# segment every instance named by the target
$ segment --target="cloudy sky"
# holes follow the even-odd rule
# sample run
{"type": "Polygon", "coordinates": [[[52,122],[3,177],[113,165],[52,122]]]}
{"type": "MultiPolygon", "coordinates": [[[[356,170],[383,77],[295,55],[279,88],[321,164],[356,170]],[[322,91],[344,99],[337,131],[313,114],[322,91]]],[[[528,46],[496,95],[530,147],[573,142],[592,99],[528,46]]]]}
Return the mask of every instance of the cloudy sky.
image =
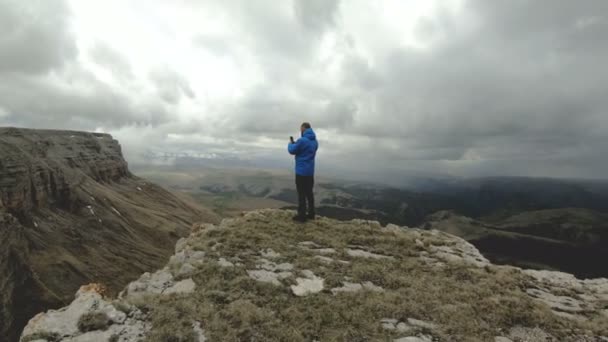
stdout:
{"type": "Polygon", "coordinates": [[[309,120],[318,133],[321,146],[318,159],[319,167],[393,174],[409,171],[470,176],[487,175],[519,175],[565,177],[604,177],[608,172],[608,0],[520,0],[498,1],[474,0],[388,0],[384,1],[342,0],[221,0],[103,0],[0,0],[0,125],[104,131],[119,139],[130,162],[139,162],[144,151],[190,151],[291,162],[285,151],[286,137],[297,134],[300,122],[309,120]]]}

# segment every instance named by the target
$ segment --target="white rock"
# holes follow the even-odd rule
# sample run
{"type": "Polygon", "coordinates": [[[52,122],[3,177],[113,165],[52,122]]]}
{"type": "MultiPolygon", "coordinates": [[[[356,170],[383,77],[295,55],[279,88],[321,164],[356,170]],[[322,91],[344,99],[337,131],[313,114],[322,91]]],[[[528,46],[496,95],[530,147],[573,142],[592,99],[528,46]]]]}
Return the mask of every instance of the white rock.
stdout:
{"type": "Polygon", "coordinates": [[[338,288],[332,288],[331,290],[332,294],[336,295],[337,294],[343,292],[355,292],[360,291],[364,288],[363,287],[360,283],[343,282],[343,286],[338,288]]]}
{"type": "Polygon", "coordinates": [[[372,283],[373,282],[365,281],[367,282],[363,282],[362,285],[363,289],[374,292],[383,292],[384,290],[383,288],[372,283]]]}
{"type": "Polygon", "coordinates": [[[299,243],[298,242],[298,246],[306,248],[321,248],[322,246],[312,241],[304,241],[299,243]]]}
{"type": "Polygon", "coordinates": [[[462,262],[473,265],[477,267],[483,267],[489,265],[490,263],[473,245],[459,238],[453,237],[450,239],[455,240],[456,244],[449,246],[443,245],[439,246],[431,245],[429,249],[433,256],[447,262],[462,262]]]}
{"type": "Polygon", "coordinates": [[[196,269],[194,266],[188,263],[186,263],[181,266],[181,267],[177,272],[177,276],[184,277],[182,276],[187,276],[193,273],[196,269]]]}
{"type": "Polygon", "coordinates": [[[303,271],[302,273],[307,278],[296,278],[297,285],[292,285],[291,289],[295,296],[306,296],[310,294],[318,293],[324,289],[324,279],[320,278],[316,276],[310,271],[303,271]]]}
{"type": "Polygon", "coordinates": [[[204,330],[202,329],[201,324],[200,322],[194,322],[193,325],[193,330],[196,336],[197,342],[206,342],[207,339],[206,338],[204,334],[204,330]]]}
{"type": "Polygon", "coordinates": [[[331,288],[331,292],[335,295],[341,292],[355,292],[363,290],[367,290],[375,292],[380,292],[384,291],[382,288],[370,282],[357,283],[349,282],[343,282],[343,286],[339,288],[331,288]]]}
{"type": "Polygon", "coordinates": [[[418,327],[431,330],[437,329],[438,326],[437,325],[433,323],[420,320],[411,318],[408,318],[407,321],[408,324],[412,326],[418,327]]]}
{"type": "Polygon", "coordinates": [[[383,231],[388,232],[393,232],[398,233],[396,232],[401,232],[403,231],[401,227],[394,224],[390,224],[390,223],[383,228],[382,229],[383,231]]]}
{"type": "Polygon", "coordinates": [[[399,322],[396,326],[396,331],[400,333],[407,333],[413,331],[414,329],[413,327],[403,322],[399,322]]]}
{"type": "Polygon", "coordinates": [[[234,267],[234,264],[231,262],[222,257],[223,258],[219,258],[218,263],[219,266],[224,267],[234,267]]]}
{"type": "Polygon", "coordinates": [[[513,342],[512,340],[506,337],[498,336],[496,336],[494,340],[494,342],[513,342]]]}
{"type": "Polygon", "coordinates": [[[543,330],[539,328],[515,327],[510,329],[508,337],[513,340],[518,341],[551,341],[555,340],[555,338],[543,330]]]}
{"type": "Polygon", "coordinates": [[[120,294],[123,296],[129,297],[146,294],[159,294],[161,293],[174,284],[173,276],[167,269],[163,269],[151,274],[146,272],[136,281],[129,284],[126,289],[127,290],[120,294]]]}
{"type": "Polygon", "coordinates": [[[346,249],[346,252],[349,256],[354,257],[359,257],[377,259],[395,259],[391,256],[388,256],[374,253],[359,249],[346,249]]]}
{"type": "Polygon", "coordinates": [[[427,336],[423,336],[412,336],[404,337],[397,339],[394,340],[394,342],[432,342],[432,338],[427,336]]]}
{"type": "Polygon", "coordinates": [[[173,285],[162,292],[164,294],[172,294],[176,293],[180,294],[187,293],[191,293],[195,290],[196,286],[196,283],[190,278],[178,282],[173,285]]]}
{"type": "Polygon", "coordinates": [[[268,258],[271,259],[280,257],[281,255],[270,248],[267,248],[261,252],[261,254],[264,258],[268,258]]]}
{"type": "Polygon", "coordinates": [[[128,342],[141,341],[152,326],[148,323],[138,319],[143,315],[135,308],[136,311],[129,317],[123,312],[118,310],[110,303],[103,299],[99,293],[89,290],[90,288],[82,287],[78,292],[74,301],[68,306],[58,310],[49,310],[48,312],[39,314],[32,319],[25,328],[22,334],[23,338],[30,336],[37,333],[56,333],[63,337],[62,342],[88,342],[107,341],[113,335],[119,336],[118,342],[128,342]],[[94,312],[103,312],[109,317],[112,323],[105,331],[94,331],[82,333],[78,330],[77,325],[79,320],[82,315],[94,312]]]}
{"type": "Polygon", "coordinates": [[[274,285],[279,286],[281,285],[280,279],[284,279],[292,276],[292,272],[278,272],[278,273],[266,270],[246,270],[249,277],[257,281],[274,284],[274,285]]]}
{"type": "Polygon", "coordinates": [[[333,259],[328,257],[318,255],[313,258],[321,262],[326,264],[330,264],[333,263],[334,260],[333,259]]]}
{"type": "Polygon", "coordinates": [[[175,253],[177,253],[183,251],[187,246],[187,242],[188,242],[187,238],[181,238],[176,242],[175,249],[175,253]]]}
{"type": "Polygon", "coordinates": [[[266,259],[260,259],[259,258],[257,267],[268,271],[290,271],[294,268],[293,264],[287,263],[285,263],[277,264],[266,259]]]}

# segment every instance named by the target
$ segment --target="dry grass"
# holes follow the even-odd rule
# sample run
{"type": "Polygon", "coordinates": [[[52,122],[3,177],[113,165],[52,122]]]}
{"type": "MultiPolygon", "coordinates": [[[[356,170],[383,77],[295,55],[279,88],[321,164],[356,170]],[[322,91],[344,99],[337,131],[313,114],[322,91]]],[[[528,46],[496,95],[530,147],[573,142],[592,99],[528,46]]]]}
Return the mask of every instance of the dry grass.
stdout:
{"type": "Polygon", "coordinates": [[[529,280],[516,269],[505,267],[474,268],[460,264],[450,264],[440,268],[423,264],[417,256],[421,248],[415,244],[411,234],[381,232],[378,227],[342,222],[322,218],[312,223],[292,224],[289,212],[274,212],[270,214],[237,220],[222,229],[201,231],[190,243],[194,249],[205,251],[211,259],[198,269],[193,278],[197,285],[196,293],[187,295],[153,296],[134,304],[150,314],[154,326],[149,341],[193,341],[192,322],[201,322],[209,341],[385,341],[402,336],[392,331],[383,330],[380,323],[383,318],[403,319],[414,318],[436,323],[441,327],[431,333],[443,341],[487,341],[514,326],[539,327],[559,338],[580,330],[607,334],[608,323],[597,319],[584,323],[576,323],[554,315],[547,307],[531,300],[524,292],[529,280]],[[293,278],[284,279],[281,286],[257,282],[247,277],[246,270],[253,268],[261,250],[271,248],[282,255],[278,261],[294,263],[296,270],[310,269],[325,280],[326,289],[320,293],[306,297],[294,297],[288,285],[294,283],[293,278]],[[335,248],[337,252],[331,258],[349,261],[348,265],[334,263],[327,265],[313,258],[315,253],[296,247],[301,241],[312,241],[325,247],[335,248]],[[365,291],[333,295],[328,288],[340,286],[346,276],[353,282],[370,281],[386,290],[380,293],[365,291]],[[378,260],[348,257],[343,249],[351,245],[363,246],[371,252],[394,256],[392,260],[378,260]],[[220,256],[244,265],[231,268],[221,267],[215,262],[220,256]]]}
{"type": "Polygon", "coordinates": [[[107,314],[103,312],[89,312],[91,313],[86,313],[81,316],[77,324],[78,328],[81,332],[85,332],[97,330],[105,330],[111,323],[111,321],[107,314]]]}

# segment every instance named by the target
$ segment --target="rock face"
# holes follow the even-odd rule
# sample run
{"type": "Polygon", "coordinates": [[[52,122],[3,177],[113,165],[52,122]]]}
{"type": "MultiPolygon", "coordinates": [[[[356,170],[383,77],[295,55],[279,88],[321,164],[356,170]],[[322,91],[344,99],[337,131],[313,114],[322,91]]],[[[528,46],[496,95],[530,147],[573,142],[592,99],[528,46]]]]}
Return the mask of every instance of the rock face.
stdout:
{"type": "Polygon", "coordinates": [[[223,220],[219,225],[197,225],[192,235],[177,242],[175,253],[165,267],[152,274],[146,273],[126,287],[117,300],[111,301],[80,293],[72,304],[66,308],[37,315],[28,324],[22,337],[23,342],[42,336],[53,336],[40,341],[92,341],[91,336],[119,341],[223,341],[227,340],[296,341],[502,341],[607,341],[608,327],[608,279],[579,280],[571,275],[557,272],[524,270],[513,267],[493,265],[465,240],[440,231],[391,226],[381,227],[377,222],[358,220],[343,222],[322,218],[303,224],[292,223],[293,211],[261,210],[246,213],[240,218],[223,220]],[[101,310],[108,315],[106,326],[93,330],[77,329],[79,322],[101,310]],[[116,314],[117,308],[129,308],[126,315],[116,314]],[[90,304],[92,300],[100,302],[95,307],[90,304]]]}
{"type": "Polygon", "coordinates": [[[108,134],[65,131],[35,130],[12,128],[0,128],[0,247],[0,336],[8,336],[7,341],[15,341],[28,319],[37,312],[69,303],[79,286],[91,282],[101,282],[107,285],[111,293],[116,293],[127,283],[145,271],[157,269],[172,251],[174,243],[180,236],[188,236],[192,222],[215,220],[214,216],[193,204],[187,203],[159,187],[131,174],[123,157],[119,143],[108,134]]]}

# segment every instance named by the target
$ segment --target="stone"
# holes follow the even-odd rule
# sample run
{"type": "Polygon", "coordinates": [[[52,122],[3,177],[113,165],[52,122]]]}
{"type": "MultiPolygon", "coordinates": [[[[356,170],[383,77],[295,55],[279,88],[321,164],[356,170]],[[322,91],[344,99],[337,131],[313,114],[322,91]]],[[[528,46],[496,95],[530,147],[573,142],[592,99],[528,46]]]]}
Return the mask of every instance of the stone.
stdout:
{"type": "Polygon", "coordinates": [[[266,259],[260,259],[259,258],[257,267],[268,271],[290,271],[294,268],[293,264],[287,263],[285,263],[277,264],[266,259]]]}
{"type": "Polygon", "coordinates": [[[571,313],[577,313],[585,311],[582,307],[583,303],[579,300],[566,296],[558,296],[546,291],[538,289],[527,289],[526,293],[533,297],[542,301],[548,305],[552,309],[559,311],[571,313]]]}
{"type": "Polygon", "coordinates": [[[536,327],[535,328],[521,327],[512,327],[509,332],[508,338],[515,341],[551,341],[555,340],[555,338],[541,329],[536,327]]]}
{"type": "Polygon", "coordinates": [[[278,286],[282,285],[281,284],[280,280],[292,276],[292,272],[278,272],[278,273],[266,270],[246,270],[249,277],[257,281],[268,283],[278,286]]]}
{"type": "Polygon", "coordinates": [[[330,264],[334,262],[334,260],[333,259],[328,257],[318,255],[313,258],[321,262],[326,264],[330,264]]]}
{"type": "Polygon", "coordinates": [[[381,320],[381,325],[383,329],[388,330],[394,330],[396,329],[396,325],[398,322],[398,320],[396,319],[385,318],[381,320]]]}
{"type": "Polygon", "coordinates": [[[146,294],[159,294],[161,293],[173,285],[173,276],[167,269],[163,269],[151,274],[146,272],[137,280],[129,284],[123,294],[124,296],[129,297],[146,294]]]}
{"type": "Polygon", "coordinates": [[[38,333],[55,333],[63,337],[62,342],[88,342],[107,341],[113,336],[118,336],[118,341],[125,342],[141,341],[143,337],[151,328],[150,324],[139,319],[143,315],[134,307],[135,312],[128,316],[123,312],[116,309],[111,303],[107,301],[92,286],[86,287],[82,286],[73,302],[68,306],[58,310],[50,310],[46,313],[42,313],[32,318],[22,333],[23,339],[38,333]],[[80,332],[77,326],[79,319],[85,314],[93,312],[103,312],[109,317],[112,323],[106,330],[100,331],[80,332]]]}
{"type": "Polygon", "coordinates": [[[176,275],[180,277],[191,275],[196,269],[195,267],[188,263],[184,263],[186,264],[183,264],[179,270],[178,270],[176,275]]]}
{"type": "Polygon", "coordinates": [[[494,342],[513,342],[512,340],[506,337],[501,336],[497,336],[494,338],[494,342]]]}
{"type": "Polygon", "coordinates": [[[320,278],[316,276],[310,271],[306,270],[301,272],[306,278],[296,278],[297,285],[292,285],[291,289],[294,294],[299,297],[317,293],[324,289],[324,279],[320,278]]]}
{"type": "Polygon", "coordinates": [[[314,252],[325,255],[331,254],[335,254],[336,252],[336,250],[332,248],[319,248],[317,249],[313,249],[314,252]]]}
{"type": "Polygon", "coordinates": [[[383,292],[384,290],[380,287],[370,282],[356,283],[345,281],[342,287],[338,288],[331,288],[331,292],[335,295],[341,292],[357,292],[362,290],[366,290],[376,292],[383,292]]]}
{"type": "Polygon", "coordinates": [[[270,248],[267,248],[261,252],[261,255],[265,258],[273,259],[275,258],[279,258],[281,255],[270,248]]]}
{"type": "Polygon", "coordinates": [[[360,291],[364,288],[363,287],[360,283],[343,282],[343,286],[339,288],[333,288],[332,287],[331,292],[335,295],[341,292],[355,292],[360,291]]]}
{"type": "Polygon", "coordinates": [[[178,294],[191,293],[195,290],[196,286],[196,283],[190,278],[178,282],[173,285],[162,292],[164,294],[178,294]]]}
{"type": "Polygon", "coordinates": [[[227,260],[224,258],[219,258],[218,263],[219,266],[224,267],[234,267],[235,265],[231,262],[227,260]]]}
{"type": "Polygon", "coordinates": [[[450,246],[445,245],[437,246],[433,245],[429,246],[429,251],[431,252],[432,256],[446,262],[462,262],[473,265],[477,267],[485,267],[491,263],[484,257],[481,254],[473,245],[460,238],[453,237],[457,243],[450,246]]]}
{"type": "Polygon", "coordinates": [[[393,224],[388,223],[384,228],[381,229],[385,232],[390,232],[397,233],[402,232],[402,228],[400,226],[393,224]]]}
{"type": "Polygon", "coordinates": [[[399,338],[394,340],[394,342],[431,342],[433,341],[431,337],[424,335],[420,336],[410,336],[399,338]]]}
{"type": "Polygon", "coordinates": [[[193,325],[193,329],[195,336],[196,342],[206,342],[207,339],[206,338],[204,334],[204,330],[203,330],[200,322],[194,322],[193,325]]]}
{"type": "Polygon", "coordinates": [[[175,253],[181,252],[182,251],[186,249],[188,240],[187,238],[181,238],[176,242],[175,249],[175,253]]]}
{"type": "Polygon", "coordinates": [[[321,246],[316,243],[312,241],[306,241],[298,243],[298,246],[306,248],[319,248],[323,247],[321,246]]]}
{"type": "Polygon", "coordinates": [[[346,249],[346,252],[349,256],[354,257],[370,258],[375,259],[395,259],[391,256],[388,256],[374,253],[370,252],[360,249],[346,249]]]}
{"type": "Polygon", "coordinates": [[[407,318],[407,323],[412,326],[413,326],[430,330],[434,330],[438,328],[436,324],[429,322],[411,318],[407,318]]]}

